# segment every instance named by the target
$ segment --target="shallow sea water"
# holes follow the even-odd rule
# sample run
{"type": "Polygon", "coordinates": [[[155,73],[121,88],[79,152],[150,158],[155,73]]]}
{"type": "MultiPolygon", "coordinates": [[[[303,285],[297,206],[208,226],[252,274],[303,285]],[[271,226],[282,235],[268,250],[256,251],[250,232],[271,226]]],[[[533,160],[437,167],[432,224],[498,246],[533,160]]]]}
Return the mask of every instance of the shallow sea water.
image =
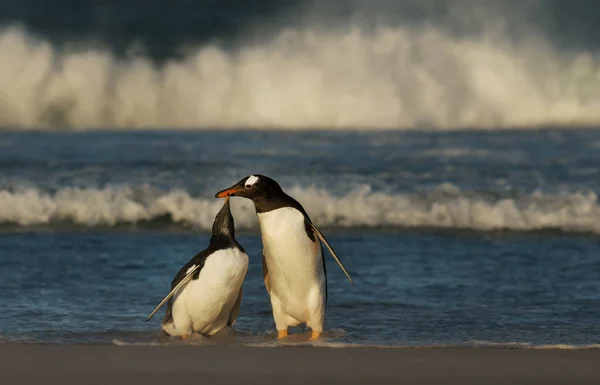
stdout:
{"type": "MultiPolygon", "coordinates": [[[[600,159],[596,154],[600,136],[597,131],[553,130],[543,132],[365,133],[306,132],[290,133],[264,132],[102,132],[72,133],[0,132],[0,303],[0,338],[4,341],[53,343],[182,344],[218,343],[269,346],[276,344],[274,326],[261,272],[261,243],[253,207],[238,197],[232,200],[239,241],[250,255],[250,269],[245,282],[241,313],[234,330],[212,339],[197,337],[183,343],[162,335],[159,325],[164,309],[147,324],[145,318],[168,291],[171,279],[181,266],[207,245],[211,223],[222,202],[212,196],[252,172],[270,175],[301,202],[335,248],[357,283],[352,288],[331,257],[327,256],[329,298],[323,343],[332,346],[369,345],[385,346],[478,345],[482,344],[595,345],[600,334],[600,208],[595,195],[599,187],[600,159]]],[[[307,331],[299,327],[286,343],[302,344],[307,331]]]]}

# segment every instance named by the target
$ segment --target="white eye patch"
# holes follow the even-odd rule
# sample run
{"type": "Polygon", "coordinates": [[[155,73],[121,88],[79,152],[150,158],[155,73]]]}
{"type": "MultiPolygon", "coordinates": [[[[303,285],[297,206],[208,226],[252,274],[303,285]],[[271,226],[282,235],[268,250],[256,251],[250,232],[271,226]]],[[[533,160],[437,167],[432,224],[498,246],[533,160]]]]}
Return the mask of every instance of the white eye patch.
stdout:
{"type": "Polygon", "coordinates": [[[245,183],[245,187],[247,188],[251,188],[258,180],[259,178],[253,175],[252,175],[248,177],[245,183]]]}

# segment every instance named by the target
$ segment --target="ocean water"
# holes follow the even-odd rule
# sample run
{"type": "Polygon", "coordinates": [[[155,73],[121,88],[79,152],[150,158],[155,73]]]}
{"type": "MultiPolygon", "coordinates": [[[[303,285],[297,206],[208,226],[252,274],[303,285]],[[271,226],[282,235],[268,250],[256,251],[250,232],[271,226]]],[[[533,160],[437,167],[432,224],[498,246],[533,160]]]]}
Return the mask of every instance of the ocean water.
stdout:
{"type": "MultiPolygon", "coordinates": [[[[178,343],[159,332],[163,311],[147,324],[144,320],[167,292],[173,276],[184,263],[207,245],[212,220],[222,203],[213,194],[253,172],[271,176],[302,203],[332,244],[356,280],[354,288],[328,256],[329,296],[324,343],[380,345],[461,345],[485,342],[503,343],[588,345],[597,343],[600,330],[600,204],[595,193],[599,188],[600,159],[596,156],[600,140],[600,130],[564,130],[480,132],[380,132],[342,133],[331,131],[279,132],[105,132],[0,132],[2,178],[0,182],[0,299],[3,304],[0,320],[3,341],[70,343],[178,343]]],[[[250,264],[236,333],[220,341],[236,344],[274,344],[274,326],[261,272],[261,243],[254,211],[249,201],[233,197],[232,209],[240,242],[250,254],[250,264]]]]}
{"type": "MultiPolygon", "coordinates": [[[[600,58],[600,7],[595,1],[517,0],[409,0],[372,2],[351,0],[273,1],[150,1],[88,2],[25,0],[18,2],[0,1],[0,304],[0,342],[144,344],[215,343],[277,346],[269,302],[261,277],[261,244],[256,216],[249,200],[231,199],[239,240],[251,256],[240,316],[234,329],[212,339],[194,338],[183,342],[163,336],[159,327],[162,311],[148,324],[145,319],[167,292],[174,273],[207,244],[212,222],[222,203],[213,194],[254,172],[271,176],[301,203],[332,244],[357,282],[353,288],[328,256],[329,299],[323,345],[338,346],[597,346],[600,333],[600,58]]],[[[284,343],[303,344],[307,331],[300,328],[284,343]]]]}

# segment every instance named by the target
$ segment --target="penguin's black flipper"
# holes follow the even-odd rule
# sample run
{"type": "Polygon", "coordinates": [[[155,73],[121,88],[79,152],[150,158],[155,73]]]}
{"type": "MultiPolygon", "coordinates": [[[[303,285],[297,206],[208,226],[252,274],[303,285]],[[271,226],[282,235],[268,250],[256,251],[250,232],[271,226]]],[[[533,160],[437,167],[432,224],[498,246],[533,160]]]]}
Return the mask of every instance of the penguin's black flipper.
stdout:
{"type": "Polygon", "coordinates": [[[169,307],[167,310],[165,317],[165,321],[167,321],[171,312],[172,303],[171,298],[177,291],[191,280],[197,278],[201,269],[204,267],[205,260],[211,252],[209,249],[205,249],[194,257],[187,263],[180,270],[173,280],[171,286],[171,290],[168,295],[164,298],[149,316],[146,321],[147,323],[161,307],[169,300],[169,307]]]}
{"type": "Polygon", "coordinates": [[[350,275],[333,249],[323,235],[316,227],[315,225],[311,223],[311,226],[315,233],[318,237],[326,246],[340,267],[352,284],[354,286],[355,286],[354,282],[350,275]]]}

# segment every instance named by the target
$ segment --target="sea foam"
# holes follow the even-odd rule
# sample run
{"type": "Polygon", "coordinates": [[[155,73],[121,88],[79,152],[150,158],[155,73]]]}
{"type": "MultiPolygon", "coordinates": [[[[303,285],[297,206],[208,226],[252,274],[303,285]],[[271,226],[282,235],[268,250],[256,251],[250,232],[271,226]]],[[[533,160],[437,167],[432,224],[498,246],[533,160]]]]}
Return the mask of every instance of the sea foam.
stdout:
{"type": "MultiPolygon", "coordinates": [[[[308,187],[293,187],[286,190],[301,203],[318,226],[337,228],[427,228],[466,229],[480,231],[507,230],[514,231],[553,230],[600,233],[600,204],[595,193],[544,194],[539,192],[517,197],[493,198],[443,185],[427,193],[391,194],[373,191],[367,184],[344,195],[335,195],[324,189],[308,187]]],[[[191,228],[201,231],[210,231],[215,216],[223,202],[208,196],[196,196],[184,190],[159,191],[155,189],[137,188],[129,186],[114,186],[101,189],[63,188],[52,194],[32,187],[17,191],[0,190],[0,223],[6,226],[53,226],[67,223],[84,227],[127,225],[153,221],[191,228]]],[[[241,198],[232,198],[232,208],[237,228],[255,231],[258,227],[252,202],[241,198]]]]}

